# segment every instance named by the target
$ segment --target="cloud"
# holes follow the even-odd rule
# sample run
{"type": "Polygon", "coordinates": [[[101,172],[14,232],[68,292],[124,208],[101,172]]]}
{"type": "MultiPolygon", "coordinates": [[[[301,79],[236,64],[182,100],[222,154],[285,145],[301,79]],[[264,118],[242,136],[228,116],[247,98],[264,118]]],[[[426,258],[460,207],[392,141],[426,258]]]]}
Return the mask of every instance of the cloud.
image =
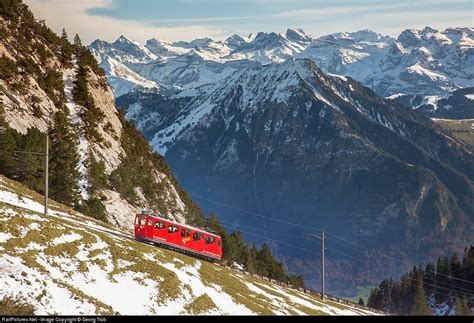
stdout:
{"type": "Polygon", "coordinates": [[[84,43],[88,43],[98,38],[109,41],[114,40],[123,34],[132,39],[142,42],[153,37],[165,40],[191,40],[196,38],[209,36],[219,39],[226,37],[223,30],[217,26],[207,25],[194,25],[171,27],[158,27],[146,22],[133,21],[93,15],[87,13],[88,10],[94,8],[110,8],[114,3],[110,0],[70,0],[66,1],[62,0],[25,0],[25,2],[33,12],[38,19],[44,19],[47,25],[59,34],[64,27],[69,35],[79,34],[84,43]]]}
{"type": "MultiPolygon", "coordinates": [[[[153,37],[165,40],[189,40],[202,37],[211,37],[219,40],[235,33],[242,35],[258,31],[267,31],[284,32],[286,28],[300,27],[314,37],[336,32],[369,29],[396,37],[403,30],[409,28],[421,28],[428,26],[439,29],[450,27],[472,26],[472,5],[467,0],[457,0],[447,5],[443,0],[414,0],[395,2],[388,2],[376,0],[352,1],[333,0],[330,4],[317,0],[300,0],[292,2],[288,0],[246,0],[248,6],[253,2],[265,4],[266,12],[248,10],[249,16],[236,11],[230,16],[215,15],[209,18],[198,16],[186,18],[178,16],[166,17],[162,19],[134,20],[129,17],[121,19],[108,15],[97,14],[98,9],[106,12],[116,8],[119,3],[115,0],[25,0],[37,17],[45,20],[52,29],[59,33],[64,26],[71,36],[77,32],[86,44],[98,38],[111,42],[122,34],[132,39],[142,42],[153,37]]],[[[205,0],[206,5],[211,6],[213,1],[205,0]]],[[[145,6],[139,10],[151,10],[145,6]]],[[[179,0],[193,2],[197,0],[179,0]]],[[[187,12],[188,17],[193,13],[187,12]]]]}

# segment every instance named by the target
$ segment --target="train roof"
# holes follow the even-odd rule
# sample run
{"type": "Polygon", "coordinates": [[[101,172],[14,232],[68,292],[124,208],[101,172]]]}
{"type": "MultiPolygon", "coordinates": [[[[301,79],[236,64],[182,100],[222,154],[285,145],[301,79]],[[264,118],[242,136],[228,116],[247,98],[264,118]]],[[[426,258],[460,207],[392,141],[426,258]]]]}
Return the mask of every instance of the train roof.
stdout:
{"type": "Polygon", "coordinates": [[[143,215],[152,217],[165,221],[173,223],[179,226],[187,228],[204,233],[217,237],[221,238],[220,236],[214,233],[207,231],[203,229],[192,226],[186,224],[182,224],[177,222],[160,216],[155,214],[156,213],[140,213],[136,215],[143,215]]]}

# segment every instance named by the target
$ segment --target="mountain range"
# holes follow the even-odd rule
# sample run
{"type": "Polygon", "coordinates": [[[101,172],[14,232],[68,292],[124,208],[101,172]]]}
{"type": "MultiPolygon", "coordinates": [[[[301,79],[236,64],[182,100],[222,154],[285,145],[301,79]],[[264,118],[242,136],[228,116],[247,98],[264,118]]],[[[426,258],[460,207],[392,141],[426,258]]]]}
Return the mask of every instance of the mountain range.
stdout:
{"type": "MultiPolygon", "coordinates": [[[[370,270],[374,277],[397,274],[410,263],[458,250],[472,241],[469,233],[473,227],[474,162],[472,147],[428,118],[470,119],[474,108],[472,101],[474,45],[472,28],[450,28],[440,32],[427,26],[424,30],[406,29],[396,39],[367,30],[349,33],[338,33],[314,39],[299,29],[289,29],[283,34],[261,32],[244,37],[234,35],[221,42],[208,38],[185,42],[164,42],[152,38],[143,45],[121,37],[113,44],[97,40],[90,45],[91,50],[109,75],[106,64],[125,66],[132,77],[115,75],[109,81],[115,90],[117,104],[145,135],[155,150],[164,155],[179,180],[205,211],[215,210],[226,225],[246,231],[247,238],[257,241],[276,239],[294,245],[296,239],[275,235],[271,232],[286,232],[300,237],[297,244],[312,250],[315,241],[301,240],[314,233],[316,228],[322,228],[376,251],[372,255],[360,249],[353,254],[374,265],[357,266],[357,262],[345,259],[333,249],[332,267],[351,272],[351,278],[338,276],[343,270],[334,270],[329,288],[340,293],[371,282],[363,272],[370,270]],[[381,262],[380,254],[389,254],[401,260],[381,262]],[[138,77],[154,82],[153,86],[131,82],[138,77]],[[285,221],[301,225],[284,225],[285,221]]],[[[310,283],[316,284],[319,271],[314,264],[313,253],[275,243],[274,247],[293,269],[302,272],[310,283]]]]}
{"type": "MultiPolygon", "coordinates": [[[[127,117],[135,122],[158,152],[164,155],[178,178],[190,193],[205,199],[198,200],[205,211],[216,210],[225,223],[248,226],[275,238],[274,232],[285,232],[302,237],[321,227],[369,248],[395,254],[401,259],[420,260],[434,255],[438,252],[463,248],[471,239],[474,221],[474,156],[472,148],[458,140],[430,120],[409,107],[381,97],[351,78],[325,74],[310,59],[289,59],[284,62],[249,68],[235,72],[211,85],[201,86],[189,96],[185,90],[171,97],[135,92],[117,99],[117,104],[127,109],[127,117]],[[306,228],[284,225],[285,221],[298,223],[306,228]],[[228,206],[252,211],[253,216],[228,206]]],[[[312,258],[313,254],[279,245],[279,251],[293,257],[312,258]]],[[[277,237],[287,243],[296,243],[294,238],[277,237]]],[[[256,231],[244,228],[250,238],[256,231]]],[[[358,280],[351,276],[350,283],[357,284],[358,280]]],[[[312,242],[303,242],[308,250],[312,242]]]]}
{"type": "Polygon", "coordinates": [[[308,58],[314,61],[324,72],[349,76],[374,90],[378,95],[387,96],[404,94],[425,96],[432,95],[441,96],[457,89],[474,85],[474,30],[470,28],[451,28],[441,31],[427,27],[422,30],[408,29],[395,38],[367,30],[337,33],[313,39],[300,29],[288,29],[286,33],[256,33],[244,38],[236,34],[223,41],[215,41],[209,38],[199,39],[189,42],[166,42],[152,38],[143,45],[121,36],[113,43],[97,40],[90,45],[101,65],[113,79],[109,78],[116,97],[124,94],[136,86],[148,88],[186,89],[213,82],[228,75],[236,70],[249,67],[256,64],[264,65],[273,62],[281,62],[290,58],[308,58]]]}

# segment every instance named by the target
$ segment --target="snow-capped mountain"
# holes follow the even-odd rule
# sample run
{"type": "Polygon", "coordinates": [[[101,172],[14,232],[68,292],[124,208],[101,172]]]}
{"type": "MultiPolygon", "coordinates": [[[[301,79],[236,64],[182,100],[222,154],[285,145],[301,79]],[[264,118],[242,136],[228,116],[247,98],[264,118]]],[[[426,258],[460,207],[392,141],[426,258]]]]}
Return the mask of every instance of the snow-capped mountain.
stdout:
{"type": "MultiPolygon", "coordinates": [[[[274,62],[281,62],[303,51],[312,40],[301,29],[293,30],[289,28],[285,34],[267,33],[262,32],[243,38],[237,35],[233,35],[224,41],[214,41],[209,38],[197,39],[190,42],[167,42],[155,39],[148,40],[144,46],[129,40],[122,36],[112,44],[99,40],[94,41],[89,47],[93,52],[101,65],[107,72],[108,77],[117,97],[134,88],[133,83],[138,87],[144,87],[145,82],[135,75],[131,78],[129,69],[142,77],[174,91],[184,89],[191,89],[206,84],[212,83],[239,69],[243,69],[252,66],[274,62]],[[110,58],[114,59],[113,64],[110,63],[110,58]]],[[[147,88],[152,87],[148,84],[147,88]]]]}
{"type": "Polygon", "coordinates": [[[474,28],[464,28],[448,29],[440,31],[427,27],[422,30],[409,29],[402,32],[396,40],[367,30],[353,33],[339,33],[318,38],[300,55],[312,59],[326,72],[350,76],[372,89],[380,95],[387,96],[399,93],[407,94],[434,95],[441,93],[447,93],[461,87],[472,86],[474,81],[474,28]]]}
{"type": "MultiPolygon", "coordinates": [[[[209,38],[198,39],[190,42],[167,42],[154,39],[148,40],[144,46],[121,37],[113,43],[108,43],[98,40],[89,45],[101,62],[107,62],[108,56],[113,58],[141,76],[164,87],[191,88],[219,80],[227,76],[232,70],[248,68],[250,64],[266,64],[274,62],[282,62],[292,57],[308,58],[314,61],[324,72],[349,76],[372,88],[378,95],[387,96],[398,94],[419,95],[424,96],[446,94],[457,89],[474,85],[474,30],[470,28],[452,28],[440,31],[427,27],[422,30],[408,29],[402,32],[397,39],[367,30],[338,33],[313,39],[300,29],[288,29],[286,33],[267,33],[261,32],[244,37],[235,34],[224,41],[215,41],[209,38]]],[[[111,82],[117,82],[116,73],[109,71],[111,82]]],[[[116,98],[125,91],[117,91],[116,98]]],[[[143,81],[137,81],[138,86],[142,85],[143,81]]]]}
{"type": "MultiPolygon", "coordinates": [[[[472,241],[474,178],[474,155],[471,149],[410,108],[384,99],[351,78],[324,74],[310,59],[290,59],[285,62],[239,70],[210,86],[203,87],[193,97],[180,94],[169,97],[136,93],[116,99],[119,105],[127,108],[127,117],[135,121],[157,150],[163,153],[178,177],[192,195],[205,197],[199,204],[206,210],[215,210],[224,221],[266,230],[271,238],[273,231],[301,235],[312,231],[280,223],[284,221],[298,222],[309,228],[321,227],[369,247],[389,253],[401,251],[410,260],[427,259],[432,249],[457,250],[472,241]],[[235,206],[276,220],[263,219],[223,205],[235,206]]],[[[313,257],[304,251],[284,250],[285,246],[278,246],[280,251],[292,256],[313,257]]],[[[385,266],[373,266],[373,276],[379,270],[388,270],[385,266]]],[[[302,242],[302,246],[310,250],[313,242],[302,242]]],[[[365,283],[351,278],[350,284],[365,283]]],[[[390,264],[394,274],[397,264],[390,264]]],[[[294,240],[278,236],[289,243],[294,240]]]]}

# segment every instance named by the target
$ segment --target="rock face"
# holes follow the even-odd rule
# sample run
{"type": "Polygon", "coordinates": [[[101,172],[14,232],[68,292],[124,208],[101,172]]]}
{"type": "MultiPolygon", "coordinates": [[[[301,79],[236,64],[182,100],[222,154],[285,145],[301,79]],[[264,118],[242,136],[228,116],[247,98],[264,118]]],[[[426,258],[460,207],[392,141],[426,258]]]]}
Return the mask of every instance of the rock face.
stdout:
{"type": "Polygon", "coordinates": [[[451,28],[441,31],[427,27],[422,30],[409,29],[402,32],[397,39],[366,30],[349,33],[337,33],[314,39],[307,35],[300,29],[288,29],[286,33],[259,33],[245,37],[234,35],[222,42],[208,38],[195,40],[191,42],[166,42],[150,38],[144,46],[120,36],[113,44],[97,40],[90,45],[102,66],[107,72],[117,97],[136,88],[144,87],[149,88],[153,82],[170,89],[174,87],[189,89],[221,79],[234,71],[246,68],[253,64],[266,64],[274,62],[282,62],[290,58],[308,58],[314,61],[324,72],[349,76],[369,87],[382,97],[396,94],[419,95],[424,96],[446,94],[457,89],[474,85],[474,32],[472,28],[451,28]],[[128,85],[126,89],[116,91],[114,83],[124,83],[128,85]],[[132,72],[139,75],[131,77],[132,72]],[[111,58],[116,63],[110,64],[111,58]],[[139,76],[152,83],[147,83],[139,76]],[[129,69],[127,73],[120,72],[129,69]]]}
{"type": "MultiPolygon", "coordinates": [[[[61,48],[61,39],[46,26],[35,20],[28,8],[19,1],[12,1],[9,5],[13,8],[11,13],[1,12],[0,27],[2,34],[0,41],[0,54],[2,61],[15,66],[18,70],[11,71],[11,76],[4,73],[0,76],[0,98],[3,102],[5,119],[9,126],[24,134],[30,128],[37,128],[44,133],[52,121],[54,114],[60,110],[67,112],[80,143],[78,149],[81,160],[78,168],[84,181],[82,189],[87,190],[86,178],[89,171],[89,164],[91,156],[105,164],[105,175],[109,176],[123,166],[123,161],[134,156],[123,147],[132,144],[124,139],[131,136],[124,131],[124,120],[120,118],[115,105],[113,94],[103,74],[87,66],[87,89],[95,106],[105,118],[97,123],[96,130],[103,139],[100,141],[84,137],[84,114],[86,107],[75,104],[73,94],[78,66],[76,60],[65,61],[61,48]],[[20,20],[25,23],[19,27],[20,20]]],[[[147,180],[161,187],[153,193],[163,202],[159,207],[163,213],[174,217],[183,223],[191,218],[189,210],[195,206],[180,187],[166,165],[162,163],[148,166],[151,175],[147,180]]],[[[140,184],[134,188],[137,197],[134,201],[126,200],[116,191],[108,187],[97,194],[107,209],[109,221],[120,226],[130,228],[135,213],[143,208],[152,206],[147,194],[140,184]],[[123,207],[116,207],[119,201],[123,207]]],[[[122,52],[131,51],[135,57],[142,47],[122,37],[114,44],[114,48],[120,48],[122,52]]],[[[144,55],[143,60],[156,58],[154,54],[146,52],[148,56],[144,55]]],[[[107,44],[98,41],[97,46],[106,48],[107,44]]],[[[3,70],[9,71],[9,67],[2,65],[3,70]]],[[[147,147],[148,151],[147,156],[153,153],[147,147]]]]}
{"type": "MultiPolygon", "coordinates": [[[[412,109],[377,96],[374,92],[349,78],[324,74],[310,59],[290,60],[280,63],[238,71],[210,86],[202,87],[193,96],[179,95],[170,97],[139,93],[117,99],[119,105],[126,107],[128,118],[135,120],[157,150],[164,154],[178,177],[190,193],[206,198],[199,204],[207,210],[216,210],[225,223],[240,224],[262,230],[269,237],[289,242],[295,239],[272,235],[272,231],[298,234],[303,237],[321,227],[365,246],[386,252],[398,252],[412,260],[424,259],[440,250],[457,250],[472,242],[472,232],[474,220],[474,156],[471,150],[412,109]],[[301,223],[299,228],[284,222],[301,223]]],[[[278,245],[278,250],[287,255],[314,259],[314,254],[278,245]]],[[[306,242],[309,248],[314,248],[314,242],[306,242]]]]}

